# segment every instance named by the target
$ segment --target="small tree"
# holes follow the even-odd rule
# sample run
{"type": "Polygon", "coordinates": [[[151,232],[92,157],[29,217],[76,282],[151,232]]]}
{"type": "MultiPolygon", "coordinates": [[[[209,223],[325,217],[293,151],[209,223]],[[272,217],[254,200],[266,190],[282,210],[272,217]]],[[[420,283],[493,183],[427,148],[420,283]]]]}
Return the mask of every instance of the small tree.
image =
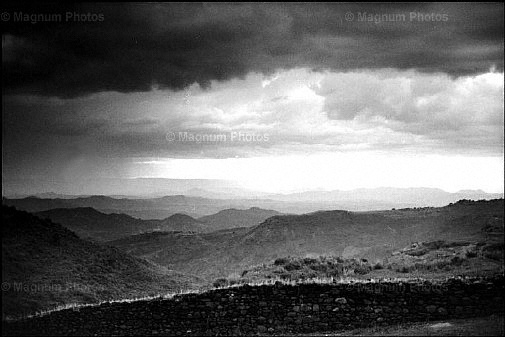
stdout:
{"type": "Polygon", "coordinates": [[[229,282],[228,281],[226,278],[218,278],[213,282],[213,286],[216,288],[223,287],[227,286],[229,282]]]}

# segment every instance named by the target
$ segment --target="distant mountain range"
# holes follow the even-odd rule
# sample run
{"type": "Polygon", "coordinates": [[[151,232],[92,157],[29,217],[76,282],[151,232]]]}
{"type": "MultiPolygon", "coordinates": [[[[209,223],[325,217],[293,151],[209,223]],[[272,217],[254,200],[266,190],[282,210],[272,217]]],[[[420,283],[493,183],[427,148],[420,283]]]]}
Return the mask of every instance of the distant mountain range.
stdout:
{"type": "Polygon", "coordinates": [[[164,219],[176,213],[183,213],[195,216],[201,216],[214,213],[224,208],[227,204],[222,202],[218,203],[212,200],[196,197],[187,197],[180,195],[175,195],[159,198],[143,199],[114,198],[106,196],[99,196],[81,197],[70,199],[49,199],[45,198],[29,197],[21,199],[3,199],[3,204],[14,206],[18,209],[24,210],[30,212],[39,212],[53,209],[91,207],[99,211],[106,213],[120,213],[127,214],[134,217],[145,219],[164,219]]]}
{"type": "MultiPolygon", "coordinates": [[[[70,196],[74,196],[82,197],[94,195],[124,196],[124,198],[137,198],[141,199],[150,198],[157,198],[168,195],[205,196],[198,193],[208,191],[213,194],[221,194],[232,195],[236,198],[241,198],[245,195],[250,196],[261,193],[248,190],[240,187],[237,183],[225,180],[211,179],[178,179],[156,178],[96,178],[73,181],[73,189],[63,188],[69,184],[65,181],[43,181],[33,178],[24,178],[19,180],[2,179],[3,186],[3,196],[8,196],[11,198],[22,198],[32,196],[43,198],[66,198],[70,196]],[[195,194],[188,192],[192,190],[195,194]]],[[[210,197],[208,194],[204,197],[210,197]]]]}
{"type": "Polygon", "coordinates": [[[144,296],[153,296],[190,288],[201,284],[201,279],[170,270],[146,260],[126,254],[113,247],[101,246],[79,238],[69,230],[48,220],[43,220],[30,214],[10,207],[2,206],[2,309],[3,317],[29,314],[61,305],[77,303],[92,303],[103,300],[132,298],[144,296]]]}
{"type": "Polygon", "coordinates": [[[362,201],[366,203],[374,202],[387,203],[395,203],[401,207],[406,204],[413,206],[421,207],[428,206],[442,206],[455,201],[463,199],[470,199],[474,200],[487,199],[494,199],[503,197],[503,194],[495,193],[487,193],[481,190],[465,190],[452,193],[435,188],[398,188],[382,187],[369,189],[364,188],[345,191],[336,190],[334,191],[311,191],[299,193],[287,194],[277,194],[269,195],[268,198],[284,201],[295,202],[321,202],[325,203],[330,202],[358,202],[362,201]]]}
{"type": "Polygon", "coordinates": [[[103,196],[48,198],[31,197],[16,199],[3,198],[3,204],[15,206],[16,208],[32,212],[39,212],[59,208],[91,207],[103,213],[121,213],[143,219],[164,219],[176,213],[182,213],[197,218],[213,214],[226,209],[245,209],[253,207],[275,210],[282,213],[288,213],[301,214],[321,210],[344,209],[355,211],[380,210],[395,208],[432,206],[438,207],[463,199],[470,199],[474,200],[502,198],[504,194],[491,194],[480,191],[462,191],[455,193],[450,193],[439,189],[421,188],[378,188],[376,189],[360,189],[349,191],[319,191],[290,194],[274,194],[253,198],[234,199],[205,198],[197,196],[174,195],[156,198],[126,198],[103,196]]]}
{"type": "Polygon", "coordinates": [[[11,199],[3,198],[3,204],[14,206],[18,209],[24,210],[30,212],[39,212],[54,209],[91,207],[99,211],[106,213],[121,213],[131,215],[129,216],[145,219],[165,219],[170,216],[177,213],[183,213],[195,217],[199,217],[212,214],[227,208],[243,208],[241,202],[215,199],[207,199],[199,197],[189,197],[181,195],[174,195],[159,198],[145,199],[114,198],[106,196],[99,196],[81,197],[70,199],[54,199],[31,197],[19,199],[11,199]]]}

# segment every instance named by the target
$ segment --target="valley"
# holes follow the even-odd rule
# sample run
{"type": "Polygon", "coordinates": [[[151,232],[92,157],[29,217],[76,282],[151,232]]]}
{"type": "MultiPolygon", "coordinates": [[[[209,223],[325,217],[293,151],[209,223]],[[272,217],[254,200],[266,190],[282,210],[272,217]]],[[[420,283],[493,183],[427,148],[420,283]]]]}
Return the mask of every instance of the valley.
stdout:
{"type": "Polygon", "coordinates": [[[255,207],[246,210],[226,209],[212,215],[196,219],[184,214],[174,214],[162,220],[142,220],[123,214],[106,214],[91,208],[59,208],[32,214],[3,205],[2,266],[2,281],[11,287],[3,293],[3,317],[18,317],[60,307],[166,295],[190,290],[204,292],[216,287],[236,286],[278,281],[283,282],[339,282],[343,280],[371,280],[418,279],[443,280],[449,277],[493,277],[503,274],[503,235],[504,199],[483,201],[464,200],[442,207],[405,208],[381,211],[356,212],[340,210],[320,211],[301,215],[280,213],[255,207]]]}
{"type": "Polygon", "coordinates": [[[240,272],[249,267],[273,261],[277,258],[290,256],[295,257],[341,256],[345,258],[364,258],[372,262],[381,261],[395,251],[403,248],[414,242],[427,242],[439,240],[449,241],[494,242],[503,243],[503,199],[478,202],[465,201],[439,208],[424,208],[369,212],[325,211],[301,215],[286,215],[270,217],[260,224],[249,229],[226,230],[207,234],[196,233],[191,234],[158,233],[151,236],[136,236],[112,241],[110,244],[136,256],[147,257],[158,264],[189,273],[196,273],[210,280],[240,272]]]}

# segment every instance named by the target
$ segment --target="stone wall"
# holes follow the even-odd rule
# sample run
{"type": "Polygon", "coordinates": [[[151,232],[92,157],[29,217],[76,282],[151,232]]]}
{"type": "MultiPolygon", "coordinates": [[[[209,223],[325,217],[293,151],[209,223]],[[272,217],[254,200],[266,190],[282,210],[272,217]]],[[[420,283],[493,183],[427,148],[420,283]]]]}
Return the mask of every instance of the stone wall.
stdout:
{"type": "Polygon", "coordinates": [[[199,294],[180,295],[173,298],[125,303],[108,303],[93,307],[84,307],[78,310],[69,309],[30,319],[2,324],[2,335],[22,334],[51,335],[164,335],[204,335],[277,334],[293,332],[324,332],[405,322],[481,316],[503,312],[503,276],[481,280],[467,280],[451,279],[440,283],[418,282],[380,282],[289,285],[278,283],[272,285],[248,286],[218,289],[199,294]]]}

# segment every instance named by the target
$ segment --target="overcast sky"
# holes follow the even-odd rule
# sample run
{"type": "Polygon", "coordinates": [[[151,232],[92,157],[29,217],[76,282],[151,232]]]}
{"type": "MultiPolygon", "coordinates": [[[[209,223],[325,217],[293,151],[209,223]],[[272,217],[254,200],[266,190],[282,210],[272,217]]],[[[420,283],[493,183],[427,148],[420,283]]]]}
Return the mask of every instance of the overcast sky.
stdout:
{"type": "Polygon", "coordinates": [[[75,191],[76,182],[89,179],[146,177],[232,179],[251,189],[273,192],[389,186],[406,187],[421,186],[456,191],[462,189],[482,189],[488,192],[503,192],[504,146],[503,4],[402,4],[398,5],[352,4],[114,4],[32,8],[6,7],[10,17],[2,22],[2,179],[11,192],[26,191],[28,183],[39,182],[60,192],[75,191]],[[21,14],[61,14],[61,19],[40,16],[26,20],[21,14]]]}

